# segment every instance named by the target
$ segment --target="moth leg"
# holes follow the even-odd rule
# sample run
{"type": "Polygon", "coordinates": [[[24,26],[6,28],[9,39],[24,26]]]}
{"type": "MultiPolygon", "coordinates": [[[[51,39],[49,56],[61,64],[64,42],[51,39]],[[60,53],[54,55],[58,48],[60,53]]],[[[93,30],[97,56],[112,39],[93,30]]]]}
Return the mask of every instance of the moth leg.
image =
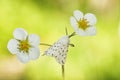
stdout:
{"type": "Polygon", "coordinates": [[[46,54],[45,53],[40,56],[45,56],[46,54]]]}
{"type": "Polygon", "coordinates": [[[74,44],[70,44],[72,43],[68,44],[72,47],[75,47],[74,44]]]}
{"type": "Polygon", "coordinates": [[[40,43],[40,45],[51,46],[53,45],[45,43],[40,43]]]}

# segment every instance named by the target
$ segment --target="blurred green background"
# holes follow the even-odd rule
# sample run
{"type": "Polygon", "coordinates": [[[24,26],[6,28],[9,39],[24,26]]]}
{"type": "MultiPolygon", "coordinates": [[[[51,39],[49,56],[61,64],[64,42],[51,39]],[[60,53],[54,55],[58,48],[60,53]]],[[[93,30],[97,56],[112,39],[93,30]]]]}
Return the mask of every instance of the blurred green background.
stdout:
{"type": "MultiPolygon", "coordinates": [[[[70,35],[73,31],[73,29],[70,24],[70,16],[72,16],[74,10],[78,9],[84,12],[85,13],[90,12],[95,14],[97,18],[97,25],[96,23],[97,31],[97,35],[95,36],[82,37],[80,36],[75,36],[71,38],[71,42],[76,46],[74,48],[69,46],[69,50],[66,63],[65,66],[65,76],[66,80],[120,80],[120,21],[119,17],[120,13],[120,0],[0,0],[0,80],[62,80],[61,73],[61,65],[60,65],[56,62],[54,58],[49,57],[45,56],[41,56],[38,60],[34,61],[30,61],[29,63],[25,64],[23,64],[19,61],[18,60],[15,55],[10,54],[10,53],[6,47],[8,42],[12,37],[13,39],[13,31],[17,28],[22,28],[26,29],[29,33],[30,34],[34,33],[39,35],[41,39],[41,42],[52,44],[56,41],[62,36],[65,35],[65,28],[66,26],[70,35]]],[[[41,50],[41,55],[48,47],[46,46],[40,46],[41,50]]]]}

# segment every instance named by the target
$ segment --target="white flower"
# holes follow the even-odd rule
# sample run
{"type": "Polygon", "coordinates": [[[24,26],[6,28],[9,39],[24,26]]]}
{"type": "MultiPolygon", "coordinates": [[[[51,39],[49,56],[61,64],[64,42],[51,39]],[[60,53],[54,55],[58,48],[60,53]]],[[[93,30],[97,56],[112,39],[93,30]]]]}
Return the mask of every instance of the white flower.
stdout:
{"type": "Polygon", "coordinates": [[[34,34],[32,34],[28,35],[28,34],[25,30],[21,28],[17,28],[13,33],[14,37],[14,39],[11,39],[8,43],[7,47],[9,51],[13,54],[16,54],[18,59],[22,62],[25,63],[27,63],[30,59],[34,60],[38,58],[40,54],[39,48],[38,47],[40,43],[40,39],[39,36],[38,36],[34,34]]]}
{"type": "Polygon", "coordinates": [[[88,13],[84,15],[83,14],[81,11],[77,10],[75,10],[73,14],[73,15],[75,15],[70,18],[70,22],[75,31],[78,35],[85,36],[91,36],[96,34],[96,29],[94,25],[95,25],[97,20],[96,19],[95,15],[91,13],[88,13]]]}

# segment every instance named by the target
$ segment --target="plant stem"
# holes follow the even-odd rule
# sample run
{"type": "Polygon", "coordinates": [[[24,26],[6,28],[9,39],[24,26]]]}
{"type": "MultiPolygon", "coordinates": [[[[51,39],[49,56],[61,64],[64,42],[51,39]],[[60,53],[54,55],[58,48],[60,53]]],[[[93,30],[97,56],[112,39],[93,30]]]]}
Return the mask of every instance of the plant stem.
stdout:
{"type": "Polygon", "coordinates": [[[44,43],[40,43],[40,45],[51,46],[52,46],[52,45],[44,43]]]}
{"type": "Polygon", "coordinates": [[[62,65],[62,76],[63,80],[65,80],[65,74],[64,69],[64,65],[62,65]]]}

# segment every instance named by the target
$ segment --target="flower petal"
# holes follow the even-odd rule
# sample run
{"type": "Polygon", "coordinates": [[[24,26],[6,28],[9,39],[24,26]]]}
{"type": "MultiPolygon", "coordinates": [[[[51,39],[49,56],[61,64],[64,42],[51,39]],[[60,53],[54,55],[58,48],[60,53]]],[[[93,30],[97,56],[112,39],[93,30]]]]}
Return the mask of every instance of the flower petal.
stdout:
{"type": "Polygon", "coordinates": [[[19,42],[15,39],[10,39],[12,40],[9,40],[7,47],[9,51],[13,54],[14,54],[18,53],[19,49],[18,51],[18,46],[19,42]]]}
{"type": "Polygon", "coordinates": [[[92,36],[96,35],[96,27],[92,26],[88,27],[90,28],[87,28],[86,32],[88,36],[92,36]]]}
{"type": "Polygon", "coordinates": [[[78,29],[78,24],[75,18],[74,17],[70,17],[70,22],[72,26],[75,30],[78,29]]]}
{"type": "Polygon", "coordinates": [[[38,46],[40,43],[40,37],[38,35],[32,34],[28,36],[29,43],[33,46],[38,46]]]}
{"type": "Polygon", "coordinates": [[[28,54],[23,52],[19,52],[21,53],[16,54],[18,59],[23,63],[27,63],[30,59],[28,54]]]}
{"type": "Polygon", "coordinates": [[[87,24],[91,25],[95,25],[97,20],[94,14],[90,13],[86,13],[88,14],[85,14],[84,18],[88,20],[86,21],[90,22],[87,24]]]}
{"type": "Polygon", "coordinates": [[[82,11],[76,10],[73,12],[74,16],[77,20],[78,22],[82,17],[83,19],[83,13],[81,12],[82,11]]]}
{"type": "Polygon", "coordinates": [[[75,18],[73,17],[71,17],[70,20],[70,22],[76,33],[81,36],[86,36],[86,35],[85,31],[79,28],[78,25],[78,24],[75,18]]]}
{"type": "Polygon", "coordinates": [[[19,28],[15,29],[15,31],[13,33],[15,39],[22,40],[26,40],[26,38],[28,34],[25,30],[21,28],[19,28]]]}
{"type": "Polygon", "coordinates": [[[40,54],[39,48],[37,47],[33,47],[35,48],[30,48],[29,53],[29,55],[30,59],[36,60],[35,59],[39,58],[40,54]]]}
{"type": "Polygon", "coordinates": [[[79,29],[75,30],[76,33],[81,36],[86,36],[87,35],[85,31],[81,29],[79,29]]]}

